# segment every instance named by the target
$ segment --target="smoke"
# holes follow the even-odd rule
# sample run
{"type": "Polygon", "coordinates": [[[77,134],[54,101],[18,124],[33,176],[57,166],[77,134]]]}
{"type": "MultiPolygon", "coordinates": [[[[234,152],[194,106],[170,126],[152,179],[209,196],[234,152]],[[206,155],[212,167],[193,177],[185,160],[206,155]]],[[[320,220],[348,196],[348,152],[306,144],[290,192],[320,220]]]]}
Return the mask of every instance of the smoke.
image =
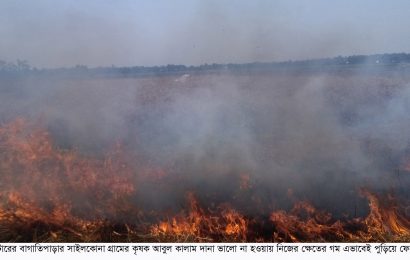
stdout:
{"type": "Polygon", "coordinates": [[[361,187],[387,192],[392,189],[407,195],[405,185],[410,181],[404,166],[408,158],[410,116],[408,116],[410,93],[408,80],[405,76],[394,78],[378,75],[353,74],[348,75],[311,73],[255,74],[245,75],[193,75],[124,79],[63,79],[31,78],[2,81],[0,100],[0,117],[3,122],[11,121],[19,116],[37,121],[49,130],[57,146],[62,149],[75,149],[87,155],[98,156],[108,151],[115,142],[122,142],[134,165],[136,175],[148,168],[164,169],[169,185],[158,190],[155,183],[139,184],[135,198],[137,205],[157,209],[178,209],[184,201],[186,192],[193,191],[204,204],[210,207],[214,204],[228,202],[252,215],[278,208],[290,207],[294,199],[305,199],[335,214],[364,214],[366,210],[365,202],[357,195],[361,187]],[[240,176],[249,176],[249,189],[240,190],[240,176]]]}
{"type": "Polygon", "coordinates": [[[307,1],[237,1],[234,5],[229,1],[173,1],[138,2],[128,1],[109,1],[102,3],[90,0],[77,4],[67,0],[57,3],[50,0],[37,1],[32,3],[6,0],[1,2],[0,15],[0,59],[11,61],[18,59],[28,60],[35,67],[59,67],[83,64],[90,66],[123,66],[171,64],[237,63],[260,61],[276,61],[292,59],[320,58],[328,56],[396,52],[409,52],[408,42],[409,28],[402,25],[410,23],[407,12],[409,6],[408,2],[386,3],[379,1],[375,4],[364,1],[360,3],[351,0],[343,3],[332,3],[322,0],[313,2],[307,1]]]}

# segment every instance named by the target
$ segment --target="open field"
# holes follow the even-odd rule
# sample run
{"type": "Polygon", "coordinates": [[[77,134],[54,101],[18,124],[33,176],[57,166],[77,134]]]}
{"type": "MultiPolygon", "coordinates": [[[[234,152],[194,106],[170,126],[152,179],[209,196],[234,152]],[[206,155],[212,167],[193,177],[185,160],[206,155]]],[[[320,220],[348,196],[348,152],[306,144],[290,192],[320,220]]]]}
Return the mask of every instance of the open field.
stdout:
{"type": "Polygon", "coordinates": [[[171,241],[247,241],[251,242],[270,241],[410,241],[410,117],[410,74],[403,68],[375,71],[358,68],[339,71],[284,71],[273,73],[268,71],[232,73],[204,73],[138,77],[83,78],[59,77],[12,77],[0,79],[0,241],[105,241],[171,241]]]}

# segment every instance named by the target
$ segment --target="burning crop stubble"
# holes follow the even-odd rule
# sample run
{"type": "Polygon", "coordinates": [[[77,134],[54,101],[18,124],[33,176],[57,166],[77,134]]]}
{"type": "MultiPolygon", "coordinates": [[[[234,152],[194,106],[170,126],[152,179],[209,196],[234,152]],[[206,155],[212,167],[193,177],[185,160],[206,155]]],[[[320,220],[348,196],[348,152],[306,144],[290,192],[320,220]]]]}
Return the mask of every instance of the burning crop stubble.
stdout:
{"type": "Polygon", "coordinates": [[[404,75],[397,77],[377,74],[309,73],[255,73],[246,74],[208,74],[136,78],[90,79],[17,80],[2,84],[1,116],[3,123],[0,134],[2,195],[1,216],[1,240],[106,241],[370,241],[407,240],[409,233],[408,191],[405,187],[409,183],[408,162],[407,112],[409,79],[404,75]]]}

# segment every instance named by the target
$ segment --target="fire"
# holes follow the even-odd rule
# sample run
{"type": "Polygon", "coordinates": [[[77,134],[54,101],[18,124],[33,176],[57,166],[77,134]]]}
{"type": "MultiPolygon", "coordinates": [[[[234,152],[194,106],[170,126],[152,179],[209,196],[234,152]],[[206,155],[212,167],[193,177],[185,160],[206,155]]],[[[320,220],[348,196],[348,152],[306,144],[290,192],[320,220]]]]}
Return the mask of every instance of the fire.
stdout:
{"type": "Polygon", "coordinates": [[[172,217],[169,221],[162,221],[158,224],[152,226],[151,230],[151,234],[156,237],[168,238],[172,240],[193,241],[213,241],[216,239],[222,241],[246,241],[247,221],[243,216],[234,210],[226,206],[219,212],[216,214],[212,214],[206,213],[200,206],[192,193],[188,193],[187,197],[190,205],[190,211],[186,216],[182,213],[176,217],[172,217]]]}
{"type": "MultiPolygon", "coordinates": [[[[332,214],[323,209],[319,209],[307,201],[297,200],[293,190],[287,191],[296,202],[290,211],[278,209],[268,214],[260,212],[248,212],[238,207],[234,208],[235,200],[231,198],[211,203],[205,198],[198,197],[194,189],[186,193],[186,205],[174,212],[144,210],[135,201],[140,186],[149,183],[164,185],[173,185],[166,182],[174,177],[160,167],[136,167],[120,145],[115,145],[110,153],[100,157],[85,156],[74,150],[63,150],[56,147],[47,131],[23,119],[17,120],[0,128],[0,241],[58,241],[62,242],[119,241],[133,242],[138,241],[182,241],[208,242],[227,241],[232,242],[329,241],[410,241],[410,222],[408,216],[408,200],[391,195],[384,195],[364,189],[359,193],[369,201],[369,211],[368,216],[335,218],[332,214]]],[[[249,174],[238,174],[238,189],[248,194],[257,189],[257,182],[252,181],[249,174]]],[[[261,203],[256,196],[249,201],[261,203]]],[[[263,205],[259,208],[268,208],[273,205],[263,205]]]]}
{"type": "Polygon", "coordinates": [[[382,201],[375,195],[367,191],[363,191],[364,196],[366,196],[369,201],[370,213],[365,220],[365,222],[370,228],[371,233],[376,234],[382,235],[386,233],[393,236],[397,236],[401,237],[410,236],[410,220],[400,213],[400,208],[394,198],[390,196],[384,201],[384,205],[381,205],[382,201]]]}
{"type": "Polygon", "coordinates": [[[132,181],[132,172],[121,159],[120,150],[115,150],[103,160],[87,159],[72,151],[65,151],[54,148],[51,138],[47,132],[22,119],[18,119],[14,122],[0,128],[0,179],[2,187],[0,194],[1,201],[0,206],[3,214],[0,221],[13,222],[19,222],[26,224],[43,222],[54,227],[59,227],[70,230],[78,230],[78,232],[70,232],[77,235],[100,222],[102,211],[112,217],[118,215],[117,209],[106,205],[120,205],[135,189],[132,181]],[[87,216],[93,218],[87,220],[87,216]]]}
{"type": "Polygon", "coordinates": [[[274,223],[277,230],[274,235],[276,240],[289,242],[304,241],[359,241],[363,242],[386,241],[387,239],[400,240],[408,240],[410,235],[410,222],[398,209],[395,205],[396,202],[391,198],[392,201],[382,206],[382,199],[364,189],[361,194],[368,199],[370,212],[366,218],[356,218],[344,221],[334,220],[330,214],[316,209],[310,204],[306,202],[300,202],[296,204],[289,214],[283,211],[272,212],[271,219],[274,223]],[[301,217],[306,214],[305,218],[301,217]]]}

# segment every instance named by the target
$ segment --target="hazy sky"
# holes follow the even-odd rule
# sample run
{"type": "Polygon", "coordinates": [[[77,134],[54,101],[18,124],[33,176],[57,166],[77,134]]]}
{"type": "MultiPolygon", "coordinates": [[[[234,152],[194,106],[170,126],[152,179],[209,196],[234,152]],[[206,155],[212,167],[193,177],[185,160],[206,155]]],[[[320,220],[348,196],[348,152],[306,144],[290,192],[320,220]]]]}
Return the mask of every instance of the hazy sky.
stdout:
{"type": "Polygon", "coordinates": [[[91,66],[132,65],[192,64],[288,60],[345,55],[396,52],[410,52],[410,0],[348,0],[340,1],[318,0],[272,0],[266,1],[244,0],[168,0],[84,0],[80,1],[64,0],[0,0],[0,59],[10,61],[21,59],[28,60],[30,64],[39,67],[56,67],[83,64],[91,66]]]}

